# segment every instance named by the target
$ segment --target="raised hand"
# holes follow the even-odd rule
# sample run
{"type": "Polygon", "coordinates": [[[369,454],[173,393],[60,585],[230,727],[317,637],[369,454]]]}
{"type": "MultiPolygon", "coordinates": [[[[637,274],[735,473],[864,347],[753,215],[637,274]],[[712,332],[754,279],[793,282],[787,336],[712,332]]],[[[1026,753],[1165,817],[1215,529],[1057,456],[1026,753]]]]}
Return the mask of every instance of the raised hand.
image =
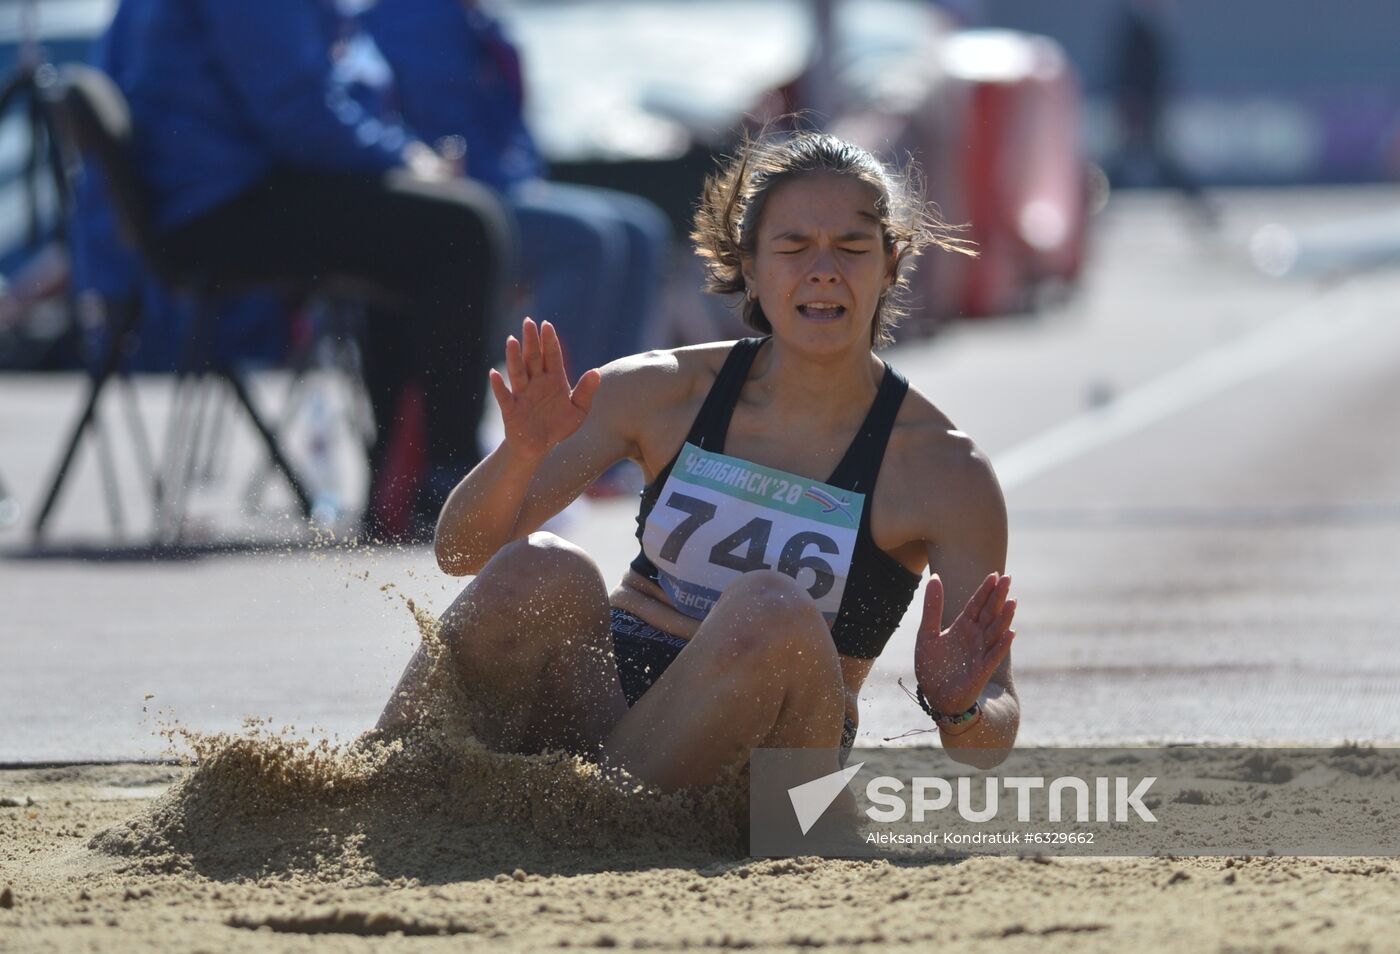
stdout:
{"type": "Polygon", "coordinates": [[[989,574],[948,629],[941,630],[945,590],[939,576],[934,574],[925,588],[924,611],[915,647],[915,675],[929,703],[939,712],[952,715],[964,712],[975,702],[993,673],[1008,653],[1016,632],[1010,629],[1017,602],[1008,598],[1011,577],[995,573],[989,574]]]}
{"type": "Polygon", "coordinates": [[[542,456],[577,430],[586,417],[601,379],[599,371],[593,368],[584,373],[572,389],[569,385],[558,335],[548,320],[538,327],[532,319],[525,318],[520,339],[510,335],[506,345],[506,367],[510,385],[495,368],[490,371],[491,389],[501,411],[507,443],[525,453],[542,456]]]}

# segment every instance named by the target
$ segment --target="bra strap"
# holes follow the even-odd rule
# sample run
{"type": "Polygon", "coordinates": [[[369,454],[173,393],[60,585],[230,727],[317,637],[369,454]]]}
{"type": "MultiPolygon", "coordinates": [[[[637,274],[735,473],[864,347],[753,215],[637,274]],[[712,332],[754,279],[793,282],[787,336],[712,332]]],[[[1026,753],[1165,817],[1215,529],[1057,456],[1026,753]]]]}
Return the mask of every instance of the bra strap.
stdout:
{"type": "Polygon", "coordinates": [[[727,431],[740,393],[756,355],[768,337],[742,338],[732,347],[713,383],[687,437],[689,443],[717,453],[723,453],[727,431]]]}
{"type": "MultiPolygon", "coordinates": [[[[874,401],[859,431],[829,479],[829,483],[868,495],[872,493],[878,477],[887,444],[900,408],[909,387],[907,379],[891,365],[885,364],[885,371],[874,401]]],[[[863,520],[870,510],[868,506],[863,511],[863,520]]]]}

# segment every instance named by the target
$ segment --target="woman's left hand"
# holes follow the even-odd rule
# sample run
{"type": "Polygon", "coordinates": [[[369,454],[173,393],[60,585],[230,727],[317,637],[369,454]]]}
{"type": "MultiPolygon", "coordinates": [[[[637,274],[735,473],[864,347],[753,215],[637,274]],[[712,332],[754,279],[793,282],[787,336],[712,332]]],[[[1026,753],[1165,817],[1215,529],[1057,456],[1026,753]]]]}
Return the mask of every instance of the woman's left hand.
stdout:
{"type": "Polygon", "coordinates": [[[990,573],[948,630],[941,629],[945,589],[939,575],[933,575],[925,589],[924,610],[915,648],[915,675],[926,699],[938,712],[952,715],[964,712],[976,701],[992,675],[1008,653],[1015,634],[1010,628],[1017,601],[1008,599],[1010,576],[990,573]]]}

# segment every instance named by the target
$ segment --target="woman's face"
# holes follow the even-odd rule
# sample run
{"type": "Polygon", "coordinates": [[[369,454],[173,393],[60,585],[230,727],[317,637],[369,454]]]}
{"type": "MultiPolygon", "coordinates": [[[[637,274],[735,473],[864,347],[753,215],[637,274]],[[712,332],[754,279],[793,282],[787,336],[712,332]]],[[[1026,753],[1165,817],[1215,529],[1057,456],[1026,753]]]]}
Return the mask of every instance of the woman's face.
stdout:
{"type": "Polygon", "coordinates": [[[777,185],[767,199],[757,231],[754,255],[744,260],[743,271],[749,289],[755,292],[777,339],[821,351],[834,351],[857,343],[868,349],[871,339],[871,326],[878,301],[893,279],[894,255],[885,253],[873,189],[851,177],[828,173],[811,173],[777,185]]]}

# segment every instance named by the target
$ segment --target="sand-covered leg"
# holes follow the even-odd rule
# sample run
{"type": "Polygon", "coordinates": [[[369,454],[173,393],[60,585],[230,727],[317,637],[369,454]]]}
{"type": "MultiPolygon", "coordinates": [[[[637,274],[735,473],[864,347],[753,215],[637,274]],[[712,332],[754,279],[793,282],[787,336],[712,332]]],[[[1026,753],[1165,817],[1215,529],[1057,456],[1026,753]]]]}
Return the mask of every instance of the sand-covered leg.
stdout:
{"type": "MultiPolygon", "coordinates": [[[[495,750],[530,752],[552,747],[592,754],[627,708],[612,653],[607,593],[597,566],[585,552],[552,534],[540,532],[504,546],[488,563],[440,619],[444,662],[482,742],[495,750]]],[[[434,664],[428,647],[421,647],[404,674],[378,725],[386,729],[412,719],[434,664]]]]}
{"type": "Polygon", "coordinates": [[[679,657],[613,729],[604,746],[605,758],[665,790],[715,783],[746,764],[753,747],[831,748],[830,771],[836,770],[844,710],[840,664],[828,627],[809,597],[790,577],[769,570],[746,574],[729,587],[679,657]]]}

